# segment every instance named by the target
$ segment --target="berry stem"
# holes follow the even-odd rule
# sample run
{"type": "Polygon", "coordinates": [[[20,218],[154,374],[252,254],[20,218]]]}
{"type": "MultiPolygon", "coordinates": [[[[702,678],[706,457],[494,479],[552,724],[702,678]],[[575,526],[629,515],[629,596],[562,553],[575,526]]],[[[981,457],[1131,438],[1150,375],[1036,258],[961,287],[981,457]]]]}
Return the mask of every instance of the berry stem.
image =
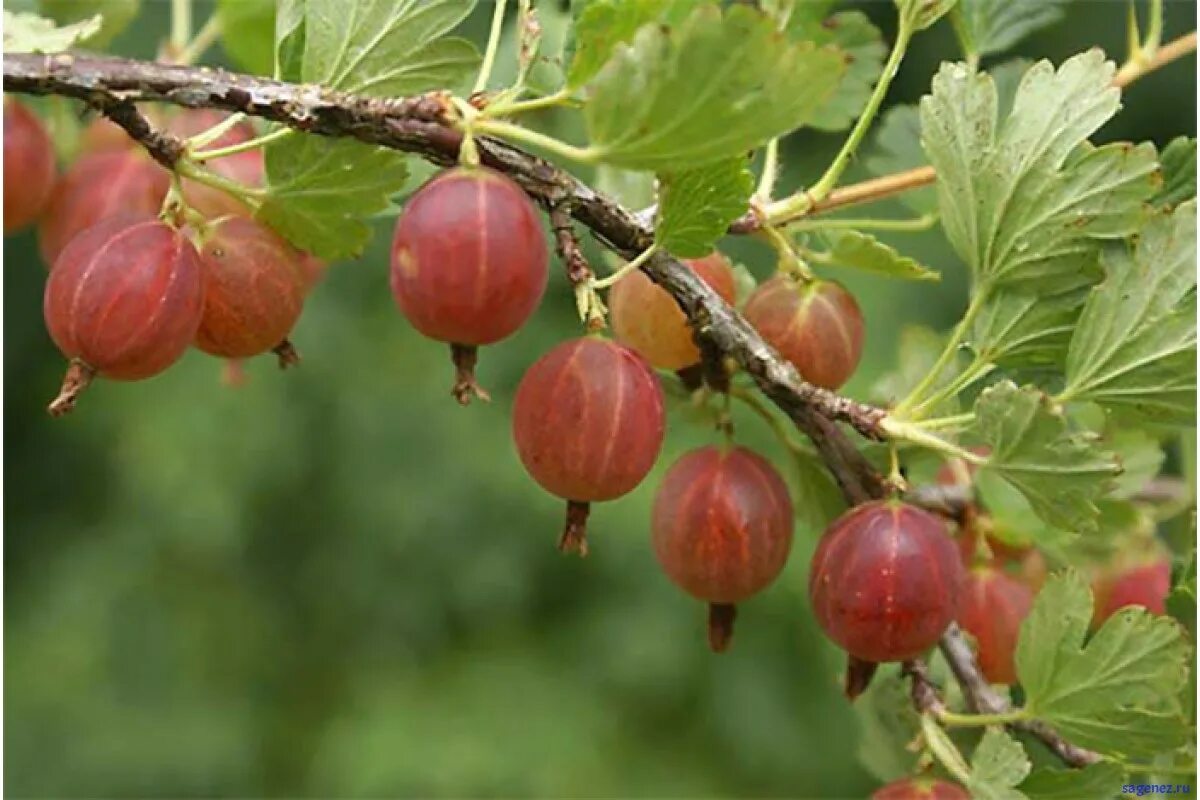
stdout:
{"type": "Polygon", "coordinates": [[[595,280],[592,284],[592,289],[607,289],[627,275],[638,269],[648,261],[657,251],[657,243],[647,248],[607,277],[599,280],[595,280]]]}
{"type": "Polygon", "coordinates": [[[805,284],[813,282],[817,278],[799,255],[790,239],[778,228],[770,225],[765,225],[760,232],[761,237],[767,240],[776,251],[778,258],[777,270],[791,276],[800,282],[805,284]]]}
{"type": "Polygon", "coordinates": [[[57,396],[48,406],[48,411],[52,417],[60,417],[72,411],[80,394],[86,390],[96,375],[96,371],[80,359],[75,358],[70,361],[57,396]]]}
{"type": "Polygon", "coordinates": [[[735,605],[722,603],[709,603],[708,608],[708,619],[707,624],[708,640],[710,648],[714,653],[722,653],[727,650],[732,640],[737,610],[735,605]]]}
{"type": "Polygon", "coordinates": [[[451,355],[455,370],[455,382],[452,388],[451,393],[460,405],[469,405],[472,397],[476,397],[485,402],[490,402],[490,395],[476,382],[475,369],[477,362],[477,347],[468,345],[451,344],[451,355]]]}
{"type": "Polygon", "coordinates": [[[586,557],[588,553],[587,530],[587,522],[590,511],[590,504],[586,502],[572,501],[567,501],[565,524],[564,529],[558,544],[558,549],[565,554],[576,553],[581,557],[586,557]]]}
{"type": "Polygon", "coordinates": [[[281,128],[258,137],[239,143],[220,148],[192,153],[191,157],[193,161],[202,163],[207,161],[237,154],[261,148],[271,143],[292,136],[294,131],[288,128],[281,128]]]}

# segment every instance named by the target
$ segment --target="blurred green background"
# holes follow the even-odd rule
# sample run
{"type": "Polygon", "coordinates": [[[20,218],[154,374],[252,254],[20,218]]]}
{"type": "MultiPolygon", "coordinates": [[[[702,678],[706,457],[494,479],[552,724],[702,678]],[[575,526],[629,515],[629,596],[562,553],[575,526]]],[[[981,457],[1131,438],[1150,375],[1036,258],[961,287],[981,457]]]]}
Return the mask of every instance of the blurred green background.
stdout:
{"type": "MultiPolygon", "coordinates": [[[[390,221],[382,220],[369,251],[355,262],[335,265],[312,296],[293,338],[304,357],[302,368],[281,374],[269,357],[250,363],[248,383],[235,390],[220,384],[221,364],[195,351],[161,377],[138,384],[100,383],[69,419],[50,420],[43,408],[58,386],[63,363],[44,331],[39,305],[45,273],[29,233],[5,241],[5,789],[8,796],[600,796],[864,797],[876,783],[857,763],[855,714],[839,692],[842,656],[819,635],[806,605],[805,574],[817,531],[799,528],[790,565],[775,586],[743,606],[733,649],[719,658],[705,648],[703,608],[667,583],[649,548],[648,515],[657,478],[680,453],[713,437],[706,427],[674,414],[656,472],[632,495],[594,509],[590,558],[563,558],[554,548],[563,509],[524,474],[509,438],[510,401],[523,370],[554,343],[577,332],[570,292],[557,268],[538,316],[515,337],[483,351],[480,375],[496,402],[459,409],[448,396],[450,369],[444,347],[418,337],[397,312],[386,284],[390,221]]],[[[914,285],[839,273],[860,299],[868,320],[868,356],[848,392],[861,393],[892,360],[899,327],[914,321],[946,328],[961,310],[965,284],[961,267],[937,233],[892,235],[888,240],[945,274],[941,285],[914,285]]],[[[1191,57],[1136,84],[1102,138],[1165,141],[1195,130],[1195,61],[1191,57]]],[[[1064,22],[1022,44],[1018,54],[1059,60],[1096,44],[1118,60],[1124,55],[1124,2],[1075,2],[1064,22]]],[[[888,102],[915,102],[940,61],[959,55],[946,24],[919,37],[888,102]]],[[[783,190],[818,175],[841,136],[804,133],[786,142],[783,190]]],[[[167,3],[150,1],[113,50],[148,57],[168,28],[167,3]]],[[[771,253],[756,242],[730,241],[727,250],[762,278],[771,268],[771,253]]],[[[739,417],[739,437],[787,466],[757,419],[739,417]]],[[[1167,36],[1195,27],[1194,2],[1167,2],[1167,36]]],[[[857,4],[890,34],[891,2],[857,4]]],[[[483,2],[466,27],[482,43],[491,4],[483,2]]]]}

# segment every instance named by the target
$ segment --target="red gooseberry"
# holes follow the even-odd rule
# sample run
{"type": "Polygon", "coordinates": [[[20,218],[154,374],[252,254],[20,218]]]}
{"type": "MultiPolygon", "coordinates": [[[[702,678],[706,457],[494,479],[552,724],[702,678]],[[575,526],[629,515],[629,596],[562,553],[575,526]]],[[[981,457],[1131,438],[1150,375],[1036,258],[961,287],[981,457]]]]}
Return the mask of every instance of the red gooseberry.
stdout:
{"type": "Polygon", "coordinates": [[[634,351],[601,338],[587,337],[562,342],[534,363],[524,375],[515,396],[512,420],[513,436],[519,456],[528,473],[547,491],[567,501],[567,521],[558,547],[565,552],[587,553],[586,528],[589,503],[614,499],[634,489],[651,469],[662,447],[665,423],[663,397],[656,375],[634,351]]]}
{"type": "Polygon", "coordinates": [[[744,309],[744,316],[781,355],[795,366],[804,380],[830,390],[837,390],[847,381],[857,368],[862,352],[864,337],[864,325],[861,312],[853,296],[837,282],[823,280],[801,281],[788,275],[780,274],[761,284],[750,297],[744,309]]]}
{"type": "Polygon", "coordinates": [[[499,341],[514,333],[534,312],[546,288],[548,253],[541,226],[532,203],[517,184],[502,174],[483,168],[458,168],[442,172],[413,194],[396,223],[391,253],[391,288],[399,308],[417,330],[429,338],[450,344],[457,373],[452,393],[461,404],[468,403],[472,394],[487,399],[473,377],[477,347],[499,341]]]}
{"type": "Polygon", "coordinates": [[[970,794],[958,784],[930,777],[917,777],[897,780],[878,789],[871,796],[870,800],[971,800],[970,794]]]}
{"type": "Polygon", "coordinates": [[[215,221],[203,232],[200,256],[205,275],[204,311],[194,343],[201,351],[224,358],[241,359],[275,349],[284,365],[291,363],[286,357],[295,355],[286,339],[301,314],[306,287],[301,265],[302,254],[270,229],[253,220],[238,216],[226,216],[215,221]]]}
{"type": "Polygon", "coordinates": [[[1131,606],[1140,606],[1154,614],[1161,615],[1166,613],[1166,598],[1170,591],[1170,561],[1165,557],[1155,556],[1147,559],[1113,565],[1104,570],[1093,586],[1095,597],[1095,612],[1092,624],[1097,627],[1119,610],[1131,606]]]}
{"type": "MultiPolygon", "coordinates": [[[[653,366],[661,369],[680,370],[700,362],[700,354],[685,316],[673,298],[639,269],[618,280],[608,295],[610,319],[616,339],[636,350],[653,366]]],[[[684,262],[728,303],[733,303],[735,294],[735,277],[728,261],[721,253],[715,252],[703,258],[684,262]]]]}
{"type": "Polygon", "coordinates": [[[809,595],[816,618],[827,635],[850,654],[868,662],[902,661],[916,657],[936,643],[957,612],[964,572],[959,554],[942,520],[928,512],[896,500],[870,502],[853,508],[834,521],[824,533],[813,556],[810,574],[809,595]]]}
{"type": "Polygon", "coordinates": [[[960,600],[957,621],[975,640],[979,666],[988,681],[995,684],[1016,684],[1015,652],[1021,626],[1033,603],[1033,591],[1025,584],[995,568],[982,567],[969,570],[960,600]]]}
{"type": "Polygon", "coordinates": [[[105,218],[120,213],[151,215],[159,211],[169,186],[169,173],[140,150],[114,150],[85,155],[73,164],[58,184],[39,224],[39,245],[44,262],[49,267],[56,263],[58,255],[74,236],[105,218]]]}
{"type": "Polygon", "coordinates": [[[65,247],[50,274],[44,295],[44,317],[51,337],[71,363],[60,394],[49,407],[55,417],[71,410],[77,397],[96,374],[118,380],[139,380],[155,375],[174,363],[192,342],[201,320],[203,301],[203,275],[198,254],[187,236],[156,218],[120,215],[103,221],[79,234],[65,247]]]}
{"type": "Polygon", "coordinates": [[[52,142],[38,117],[23,104],[10,98],[4,98],[3,183],[4,233],[8,234],[24,228],[38,219],[48,204],[56,180],[56,160],[52,142]]]}
{"type": "Polygon", "coordinates": [[[785,566],[792,542],[793,511],[787,485],[768,461],[746,448],[708,446],[686,453],[669,468],[656,494],[652,519],[653,543],[656,556],[666,575],[684,591],[709,604],[709,644],[715,652],[723,651],[730,641],[735,605],[767,587],[785,566]]]}

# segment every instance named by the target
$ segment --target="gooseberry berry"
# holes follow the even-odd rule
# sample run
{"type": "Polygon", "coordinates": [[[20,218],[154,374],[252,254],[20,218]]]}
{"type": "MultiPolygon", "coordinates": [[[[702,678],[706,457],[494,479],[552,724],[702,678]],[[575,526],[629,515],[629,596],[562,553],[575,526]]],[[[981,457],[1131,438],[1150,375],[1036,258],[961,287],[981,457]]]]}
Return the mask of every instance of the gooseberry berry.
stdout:
{"type": "Polygon", "coordinates": [[[800,281],[788,275],[780,274],[761,284],[750,297],[744,309],[744,316],[781,355],[795,366],[804,380],[830,390],[839,389],[854,372],[862,355],[864,328],[862,314],[853,296],[837,282],[822,280],[800,281]]]}
{"type": "Polygon", "coordinates": [[[534,312],[544,292],[548,276],[548,253],[535,208],[518,185],[504,175],[484,168],[457,168],[441,173],[418,190],[407,203],[396,224],[391,253],[391,288],[398,306],[416,329],[427,337],[450,344],[457,374],[452,393],[461,404],[468,403],[472,394],[487,399],[474,378],[476,347],[499,341],[515,332],[534,312]]]}
{"type": "Polygon", "coordinates": [[[169,173],[142,151],[130,149],[101,152],[83,156],[71,166],[57,186],[39,225],[39,246],[46,266],[55,264],[58,256],[73,237],[107,217],[120,213],[151,215],[159,211],[169,186],[169,173]]]}
{"type": "MultiPolygon", "coordinates": [[[[700,362],[700,353],[692,335],[692,330],[684,314],[670,294],[656,284],[643,271],[635,270],[619,280],[612,288],[608,296],[610,319],[616,339],[636,350],[654,367],[671,370],[679,370],[700,362]]],[[[715,252],[703,258],[684,262],[728,303],[733,303],[735,294],[735,277],[728,261],[721,253],[715,252]]]]}
{"type": "Polygon", "coordinates": [[[793,533],[793,509],[786,484],[769,462],[747,448],[708,446],[686,453],[669,468],[656,494],[652,519],[653,543],[656,556],[667,577],[686,592],[709,604],[709,644],[714,651],[724,651],[731,637],[735,605],[762,590],[776,578],[786,564],[793,533]]]}
{"type": "Polygon", "coordinates": [[[301,313],[306,287],[301,267],[302,254],[264,225],[245,217],[227,216],[214,221],[203,234],[200,256],[205,275],[204,311],[194,342],[199,349],[212,355],[235,359],[246,358],[282,346],[301,313]]]}
{"type": "Polygon", "coordinates": [[[1033,592],[1028,586],[996,568],[982,567],[969,570],[960,599],[957,621],[975,640],[979,665],[986,679],[993,684],[1016,684],[1015,651],[1021,626],[1033,603],[1033,592]]]}
{"type": "Polygon", "coordinates": [[[77,397],[96,374],[118,380],[139,380],[155,375],[174,363],[191,344],[200,323],[203,304],[203,275],[198,254],[186,235],[155,218],[120,215],[103,221],[79,234],[65,247],[50,274],[44,296],[44,318],[53,341],[71,361],[60,395],[50,404],[50,413],[57,416],[72,410],[77,397]]]}
{"type": "Polygon", "coordinates": [[[4,233],[8,234],[21,229],[35,221],[45,209],[53,192],[56,176],[56,161],[52,143],[43,125],[36,115],[20,102],[6,97],[4,101],[3,180],[4,233]]]}
{"type": "Polygon", "coordinates": [[[933,645],[956,615],[964,572],[958,551],[941,519],[921,509],[896,501],[874,501],[853,508],[834,521],[824,533],[813,556],[810,574],[809,595],[816,618],[827,635],[853,656],[872,662],[902,661],[916,657],[933,645]]]}
{"type": "Polygon", "coordinates": [[[663,443],[665,421],[662,391],[653,372],[633,350],[600,338],[586,337],[561,343],[539,359],[527,370],[516,392],[512,417],[513,435],[519,456],[529,474],[547,491],[567,501],[567,521],[558,547],[565,552],[587,553],[586,528],[589,503],[614,499],[634,489],[652,468],[663,443]]]}
{"type": "Polygon", "coordinates": [[[1103,572],[1093,588],[1096,598],[1093,625],[1097,627],[1123,607],[1139,606],[1154,614],[1161,615],[1166,613],[1166,598],[1170,590],[1170,562],[1166,557],[1156,556],[1146,559],[1111,566],[1103,572]]]}
{"type": "Polygon", "coordinates": [[[928,777],[898,779],[878,789],[871,796],[870,800],[971,800],[969,793],[959,785],[944,780],[928,777]]]}

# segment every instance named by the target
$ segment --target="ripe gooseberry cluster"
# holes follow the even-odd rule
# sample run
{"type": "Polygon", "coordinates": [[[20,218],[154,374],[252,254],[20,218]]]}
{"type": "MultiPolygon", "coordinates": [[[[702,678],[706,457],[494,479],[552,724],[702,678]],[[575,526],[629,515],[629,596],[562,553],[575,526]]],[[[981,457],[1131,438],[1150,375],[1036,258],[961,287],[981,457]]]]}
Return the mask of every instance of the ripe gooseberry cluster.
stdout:
{"type": "MultiPolygon", "coordinates": [[[[96,119],[80,136],[81,155],[58,180],[53,146],[37,116],[19,102],[5,98],[5,231],[10,233],[37,222],[40,250],[50,271],[44,296],[44,317],[52,340],[71,361],[61,392],[48,409],[56,417],[72,409],[80,392],[98,375],[116,380],[140,380],[156,375],[178,360],[190,346],[228,359],[242,359],[275,349],[283,366],[297,360],[287,337],[299,316],[305,296],[324,266],[251,218],[251,210],[230,194],[192,181],[182,181],[182,197],[171,195],[171,173],[148,157],[118,126],[96,119]]],[[[252,149],[212,161],[212,171],[254,188],[264,182],[263,151],[252,149]]],[[[167,114],[149,110],[148,115],[178,136],[192,136],[223,122],[219,112],[184,110],[167,114]]],[[[256,132],[241,122],[228,128],[212,145],[222,147],[249,141],[256,132]]]]}

